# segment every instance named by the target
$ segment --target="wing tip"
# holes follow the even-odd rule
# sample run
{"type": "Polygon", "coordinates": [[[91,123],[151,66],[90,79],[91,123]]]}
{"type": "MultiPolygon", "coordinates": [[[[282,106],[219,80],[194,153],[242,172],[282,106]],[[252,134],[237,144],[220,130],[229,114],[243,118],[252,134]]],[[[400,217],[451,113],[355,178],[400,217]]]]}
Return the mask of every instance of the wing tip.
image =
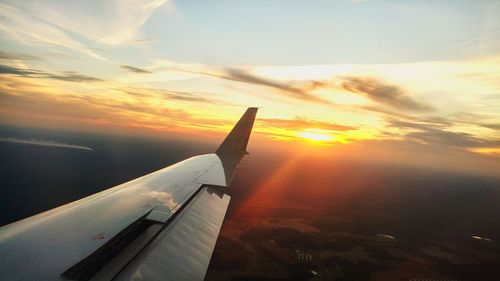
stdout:
{"type": "Polygon", "coordinates": [[[227,154],[239,154],[243,155],[247,153],[246,149],[251,133],[258,109],[257,107],[248,107],[247,109],[240,119],[229,133],[216,151],[216,154],[220,155],[227,154]]]}
{"type": "Polygon", "coordinates": [[[216,151],[216,155],[220,158],[223,166],[226,179],[226,185],[230,184],[235,173],[236,167],[242,158],[248,153],[246,149],[253,126],[258,109],[257,107],[249,107],[231,131],[224,140],[216,151]]]}

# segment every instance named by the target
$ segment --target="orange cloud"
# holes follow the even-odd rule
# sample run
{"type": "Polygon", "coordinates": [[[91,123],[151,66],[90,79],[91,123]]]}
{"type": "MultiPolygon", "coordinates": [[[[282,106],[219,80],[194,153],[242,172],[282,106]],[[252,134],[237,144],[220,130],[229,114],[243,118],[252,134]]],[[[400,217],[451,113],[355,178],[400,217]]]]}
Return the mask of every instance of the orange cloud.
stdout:
{"type": "Polygon", "coordinates": [[[288,119],[266,118],[260,118],[256,121],[264,126],[272,127],[285,128],[289,130],[295,130],[293,131],[301,130],[309,128],[314,128],[333,131],[348,131],[357,130],[357,128],[353,126],[343,125],[335,123],[320,121],[313,120],[302,117],[296,117],[293,119],[288,119]]]}

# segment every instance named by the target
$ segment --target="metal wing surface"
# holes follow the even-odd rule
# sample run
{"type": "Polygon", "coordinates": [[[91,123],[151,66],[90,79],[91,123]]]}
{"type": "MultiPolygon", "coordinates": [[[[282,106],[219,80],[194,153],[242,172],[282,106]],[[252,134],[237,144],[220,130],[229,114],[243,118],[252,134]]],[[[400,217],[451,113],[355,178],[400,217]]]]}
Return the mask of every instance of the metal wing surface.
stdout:
{"type": "Polygon", "coordinates": [[[139,178],[79,200],[0,228],[0,280],[203,280],[231,197],[224,193],[224,187],[229,186],[237,165],[246,152],[246,148],[258,108],[248,108],[242,117],[215,153],[196,156],[139,178]]]}

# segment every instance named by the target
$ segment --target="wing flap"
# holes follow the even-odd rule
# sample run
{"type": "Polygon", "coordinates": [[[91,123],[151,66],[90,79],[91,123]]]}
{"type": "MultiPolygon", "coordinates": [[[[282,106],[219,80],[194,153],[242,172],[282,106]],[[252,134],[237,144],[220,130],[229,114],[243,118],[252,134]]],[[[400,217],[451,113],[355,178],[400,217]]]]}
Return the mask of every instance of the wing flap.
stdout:
{"type": "Polygon", "coordinates": [[[200,191],[179,215],[128,263],[113,280],[176,280],[180,281],[203,280],[207,270],[230,199],[228,195],[222,194],[213,187],[203,187],[200,191]]]}

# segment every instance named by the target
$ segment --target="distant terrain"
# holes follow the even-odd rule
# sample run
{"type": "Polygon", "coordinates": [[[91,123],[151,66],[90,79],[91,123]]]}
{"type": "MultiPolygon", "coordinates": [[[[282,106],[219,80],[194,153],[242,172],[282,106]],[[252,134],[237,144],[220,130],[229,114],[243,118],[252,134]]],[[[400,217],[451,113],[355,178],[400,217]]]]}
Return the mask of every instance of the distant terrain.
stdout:
{"type": "MultiPolygon", "coordinates": [[[[275,185],[249,172],[239,174],[231,189],[233,200],[220,236],[206,280],[442,280],[500,280],[500,222],[497,215],[500,211],[500,183],[498,179],[446,173],[406,167],[357,163],[325,164],[317,168],[306,158],[288,171],[294,177],[275,185]],[[261,190],[255,195],[247,195],[248,187],[261,190]],[[315,195],[315,188],[324,190],[315,195]],[[315,173],[322,181],[315,179],[315,173]]],[[[244,170],[264,174],[275,169],[264,166],[255,157],[244,170]]]]}

